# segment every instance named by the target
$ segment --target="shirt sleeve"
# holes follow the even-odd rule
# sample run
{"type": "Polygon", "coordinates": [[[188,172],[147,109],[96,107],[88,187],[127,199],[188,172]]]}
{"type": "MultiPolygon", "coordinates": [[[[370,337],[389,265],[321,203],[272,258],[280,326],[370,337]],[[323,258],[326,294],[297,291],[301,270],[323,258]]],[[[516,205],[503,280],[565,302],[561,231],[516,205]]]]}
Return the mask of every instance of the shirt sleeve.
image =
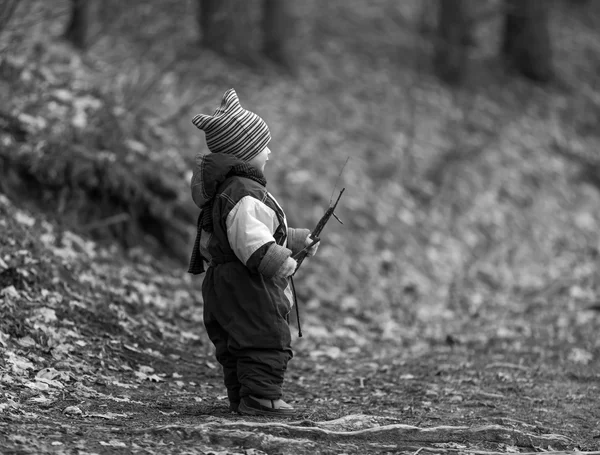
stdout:
{"type": "Polygon", "coordinates": [[[226,220],[227,234],[228,240],[234,253],[242,263],[254,270],[267,275],[272,275],[285,261],[291,255],[291,251],[284,247],[277,245],[273,235],[279,223],[275,211],[259,200],[250,196],[244,196],[229,213],[226,220]]]}

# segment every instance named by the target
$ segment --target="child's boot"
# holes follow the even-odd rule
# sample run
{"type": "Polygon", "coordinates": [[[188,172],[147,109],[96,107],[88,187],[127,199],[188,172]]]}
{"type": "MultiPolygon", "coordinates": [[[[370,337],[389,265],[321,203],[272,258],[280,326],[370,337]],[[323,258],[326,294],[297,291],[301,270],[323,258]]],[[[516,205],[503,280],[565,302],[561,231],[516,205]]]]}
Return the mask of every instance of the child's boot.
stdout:
{"type": "Polygon", "coordinates": [[[261,398],[254,396],[244,396],[241,400],[238,410],[241,414],[251,415],[272,416],[291,416],[295,414],[295,411],[293,407],[281,399],[274,400],[261,398]]]}

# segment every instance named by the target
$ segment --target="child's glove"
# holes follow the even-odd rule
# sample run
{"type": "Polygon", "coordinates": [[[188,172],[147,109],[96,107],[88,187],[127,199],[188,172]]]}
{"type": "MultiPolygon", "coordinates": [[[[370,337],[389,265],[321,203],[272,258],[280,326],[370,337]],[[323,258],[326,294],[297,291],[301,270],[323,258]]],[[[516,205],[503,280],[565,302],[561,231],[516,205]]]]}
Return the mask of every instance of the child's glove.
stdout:
{"type": "MultiPolygon", "coordinates": [[[[320,238],[315,244],[306,250],[307,257],[311,257],[315,255],[317,251],[320,244],[320,238]]],[[[314,240],[310,235],[308,235],[305,240],[304,245],[306,247],[311,244],[314,240]]]]}
{"type": "Polygon", "coordinates": [[[280,267],[275,276],[283,278],[287,278],[295,272],[297,265],[297,261],[290,257],[288,257],[281,267],[280,267]]]}

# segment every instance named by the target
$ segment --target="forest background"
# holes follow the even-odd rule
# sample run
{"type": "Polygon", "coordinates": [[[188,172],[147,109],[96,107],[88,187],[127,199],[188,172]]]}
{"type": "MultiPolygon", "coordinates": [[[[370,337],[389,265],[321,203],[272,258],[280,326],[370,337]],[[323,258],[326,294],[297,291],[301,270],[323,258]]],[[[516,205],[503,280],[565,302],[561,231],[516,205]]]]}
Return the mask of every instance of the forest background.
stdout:
{"type": "Polygon", "coordinates": [[[600,416],[597,405],[600,357],[598,280],[600,158],[598,154],[600,106],[599,3],[594,1],[476,0],[327,0],[73,1],[5,0],[0,2],[0,431],[0,447],[8,453],[168,453],[249,453],[356,452],[598,450],[600,416]],[[190,124],[195,113],[211,113],[231,86],[236,89],[244,106],[260,114],[271,127],[273,155],[266,172],[269,188],[285,208],[292,226],[312,228],[342,187],[346,189],[336,212],[344,224],[329,221],[317,256],[304,264],[296,279],[304,336],[294,340],[296,355],[290,374],[290,395],[303,420],[290,424],[251,422],[227,414],[219,374],[201,323],[201,278],[186,275],[198,210],[190,199],[189,183],[196,153],[206,153],[203,135],[190,124]]]}

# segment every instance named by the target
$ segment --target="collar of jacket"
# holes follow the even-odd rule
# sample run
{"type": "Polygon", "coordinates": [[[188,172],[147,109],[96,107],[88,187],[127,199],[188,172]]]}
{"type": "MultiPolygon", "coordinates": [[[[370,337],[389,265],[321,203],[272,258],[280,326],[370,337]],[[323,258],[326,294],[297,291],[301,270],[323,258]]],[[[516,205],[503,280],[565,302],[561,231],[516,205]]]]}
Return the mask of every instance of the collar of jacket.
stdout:
{"type": "Polygon", "coordinates": [[[251,167],[245,162],[234,156],[225,154],[213,153],[196,156],[196,163],[192,179],[191,186],[192,197],[196,205],[203,209],[207,203],[211,202],[218,192],[219,186],[229,177],[233,175],[240,175],[248,177],[266,186],[266,181],[263,174],[258,170],[251,167]]]}

